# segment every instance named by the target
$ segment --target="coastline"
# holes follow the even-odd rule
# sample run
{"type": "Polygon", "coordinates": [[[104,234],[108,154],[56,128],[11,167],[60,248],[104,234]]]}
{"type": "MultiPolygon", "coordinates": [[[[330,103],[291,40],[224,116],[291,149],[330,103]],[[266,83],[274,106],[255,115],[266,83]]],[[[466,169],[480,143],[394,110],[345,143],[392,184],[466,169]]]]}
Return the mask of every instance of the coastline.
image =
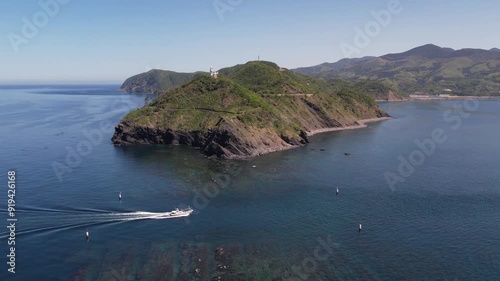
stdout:
{"type": "Polygon", "coordinates": [[[375,99],[376,102],[403,102],[411,100],[412,99],[380,99],[382,100],[378,99],[375,99]]]}
{"type": "MultiPolygon", "coordinates": [[[[318,134],[329,132],[366,128],[368,123],[383,121],[388,120],[393,118],[391,117],[382,117],[378,118],[362,119],[357,121],[358,125],[354,125],[342,127],[338,127],[324,128],[314,130],[306,132],[307,136],[312,136],[318,134]]],[[[231,160],[244,160],[263,155],[270,153],[281,151],[284,151],[296,148],[303,147],[303,145],[289,145],[285,146],[269,148],[263,148],[259,149],[251,155],[241,156],[232,156],[225,159],[231,160]]]]}
{"type": "Polygon", "coordinates": [[[416,101],[434,101],[453,100],[463,100],[484,99],[499,99],[500,97],[500,96],[458,96],[440,97],[436,97],[425,95],[421,96],[423,97],[417,97],[415,96],[407,98],[400,100],[374,100],[377,102],[395,102],[416,101]]]}
{"type": "Polygon", "coordinates": [[[421,97],[412,97],[408,100],[420,100],[424,101],[443,100],[463,100],[482,99],[496,99],[500,98],[500,96],[461,96],[441,97],[432,97],[425,96],[421,97]]]}
{"type": "Polygon", "coordinates": [[[376,122],[392,119],[392,117],[381,117],[379,118],[362,119],[356,122],[360,125],[354,125],[342,127],[339,127],[325,128],[313,130],[306,132],[307,136],[311,136],[327,132],[358,129],[367,127],[367,123],[371,123],[376,122]]]}

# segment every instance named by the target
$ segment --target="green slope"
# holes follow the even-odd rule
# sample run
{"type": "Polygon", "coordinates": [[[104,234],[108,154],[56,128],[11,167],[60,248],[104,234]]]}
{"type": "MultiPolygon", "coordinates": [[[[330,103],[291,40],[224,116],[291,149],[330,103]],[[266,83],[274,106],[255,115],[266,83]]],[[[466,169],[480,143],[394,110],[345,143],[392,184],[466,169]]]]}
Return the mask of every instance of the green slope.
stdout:
{"type": "Polygon", "coordinates": [[[183,85],[191,81],[196,74],[197,73],[181,73],[170,71],[154,69],[147,72],[136,75],[129,78],[122,84],[121,89],[126,92],[133,92],[152,93],[165,92],[183,85]]]}

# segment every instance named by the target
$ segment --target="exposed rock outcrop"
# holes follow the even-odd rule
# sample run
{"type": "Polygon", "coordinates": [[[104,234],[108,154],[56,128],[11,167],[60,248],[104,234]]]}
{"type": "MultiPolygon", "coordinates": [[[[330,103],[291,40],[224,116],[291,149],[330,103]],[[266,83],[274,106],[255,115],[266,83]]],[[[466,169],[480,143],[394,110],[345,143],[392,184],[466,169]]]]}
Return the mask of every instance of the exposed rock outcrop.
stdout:
{"type": "Polygon", "coordinates": [[[256,156],[276,151],[284,150],[300,146],[308,142],[307,134],[303,132],[296,136],[280,135],[269,129],[261,129],[255,128],[248,130],[241,121],[237,120],[223,121],[218,127],[211,129],[206,132],[196,131],[176,131],[169,129],[156,127],[138,126],[133,125],[125,121],[118,124],[115,129],[115,133],[112,139],[114,145],[156,144],[188,145],[200,149],[206,156],[224,159],[239,159],[256,156]]]}

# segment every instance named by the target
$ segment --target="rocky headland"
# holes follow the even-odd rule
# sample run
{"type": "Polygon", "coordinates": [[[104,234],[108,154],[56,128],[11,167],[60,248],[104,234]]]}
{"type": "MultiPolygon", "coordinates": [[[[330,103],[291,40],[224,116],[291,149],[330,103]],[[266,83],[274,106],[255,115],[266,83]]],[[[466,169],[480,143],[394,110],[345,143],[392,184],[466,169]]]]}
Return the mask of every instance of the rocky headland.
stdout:
{"type": "Polygon", "coordinates": [[[387,114],[381,110],[373,98],[350,88],[335,87],[325,81],[298,74],[279,67],[275,63],[255,61],[220,70],[220,76],[216,79],[207,75],[199,75],[192,81],[161,96],[153,102],[128,114],[116,127],[112,140],[115,145],[158,144],[188,145],[197,148],[207,156],[228,159],[240,159],[301,146],[309,142],[308,136],[323,130],[329,131],[364,126],[361,120],[387,118],[387,114]]]}

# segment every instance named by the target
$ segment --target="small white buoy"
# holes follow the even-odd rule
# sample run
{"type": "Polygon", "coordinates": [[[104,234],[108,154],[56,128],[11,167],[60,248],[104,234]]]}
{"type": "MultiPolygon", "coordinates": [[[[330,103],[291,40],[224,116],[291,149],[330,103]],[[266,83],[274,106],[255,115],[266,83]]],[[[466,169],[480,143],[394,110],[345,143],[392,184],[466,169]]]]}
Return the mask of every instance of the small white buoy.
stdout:
{"type": "Polygon", "coordinates": [[[337,187],[336,191],[336,195],[340,194],[339,193],[339,188],[337,187]]]}
{"type": "Polygon", "coordinates": [[[362,224],[359,224],[359,232],[361,232],[362,228],[362,224]]]}
{"type": "Polygon", "coordinates": [[[86,240],[89,240],[89,232],[87,228],[86,233],[86,240]]]}
{"type": "Polygon", "coordinates": [[[121,192],[120,192],[118,197],[121,202],[122,196],[121,192]]]}
{"type": "Polygon", "coordinates": [[[256,168],[255,164],[254,166],[253,164],[252,168],[256,168]]]}

